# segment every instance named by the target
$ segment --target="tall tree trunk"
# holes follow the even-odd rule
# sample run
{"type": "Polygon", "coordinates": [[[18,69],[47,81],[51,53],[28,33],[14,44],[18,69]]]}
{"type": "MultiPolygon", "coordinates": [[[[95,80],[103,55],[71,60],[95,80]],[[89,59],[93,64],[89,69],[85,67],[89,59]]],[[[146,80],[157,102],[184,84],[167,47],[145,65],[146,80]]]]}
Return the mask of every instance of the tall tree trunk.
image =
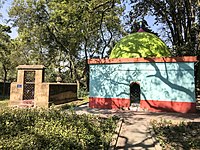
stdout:
{"type": "Polygon", "coordinates": [[[70,65],[70,77],[73,78],[73,72],[72,65],[71,61],[69,61],[70,65]]]}
{"type": "Polygon", "coordinates": [[[84,37],[85,41],[84,49],[85,55],[85,67],[86,81],[87,89],[89,92],[89,66],[88,61],[87,48],[87,42],[88,42],[86,37],[84,37]]]}
{"type": "MultiPolygon", "coordinates": [[[[77,89],[78,95],[77,96],[80,96],[80,82],[77,78],[76,80],[77,85],[77,89]]],[[[79,98],[80,97],[78,97],[78,98],[79,98]]]]}
{"type": "MultiPolygon", "coordinates": [[[[198,85],[196,85],[199,89],[200,87],[200,62],[198,62],[197,67],[196,73],[197,71],[196,76],[196,84],[198,85]]],[[[197,39],[198,37],[197,42],[197,51],[198,61],[200,61],[200,31],[198,31],[198,35],[197,39]]],[[[198,9],[197,16],[198,22],[200,25],[200,0],[198,0],[198,9]]]]}
{"type": "Polygon", "coordinates": [[[4,76],[3,83],[2,96],[4,97],[5,96],[6,86],[7,74],[7,70],[5,65],[3,63],[4,76]]]}

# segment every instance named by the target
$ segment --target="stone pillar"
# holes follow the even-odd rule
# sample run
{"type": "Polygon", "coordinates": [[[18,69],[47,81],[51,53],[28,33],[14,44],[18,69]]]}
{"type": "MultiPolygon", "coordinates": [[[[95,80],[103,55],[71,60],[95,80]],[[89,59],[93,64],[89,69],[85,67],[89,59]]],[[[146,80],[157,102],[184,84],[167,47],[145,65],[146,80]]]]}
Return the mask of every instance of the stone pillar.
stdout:
{"type": "Polygon", "coordinates": [[[35,107],[39,107],[48,108],[49,104],[49,84],[47,83],[43,83],[44,81],[44,68],[40,68],[40,69],[35,70],[35,88],[34,99],[35,107]]]}
{"type": "Polygon", "coordinates": [[[38,84],[44,82],[43,80],[44,80],[43,74],[44,76],[43,71],[44,71],[43,68],[39,70],[35,70],[35,84],[38,84]]]}
{"type": "Polygon", "coordinates": [[[19,70],[17,66],[18,71],[17,74],[17,82],[15,82],[11,83],[10,92],[10,100],[9,105],[13,106],[18,105],[20,104],[22,99],[23,99],[23,93],[24,77],[24,70],[19,70]]]}
{"type": "Polygon", "coordinates": [[[35,92],[34,101],[34,105],[35,107],[39,107],[48,108],[49,106],[49,84],[47,83],[39,83],[35,85],[35,92]]]}
{"type": "Polygon", "coordinates": [[[24,82],[24,70],[18,70],[17,77],[17,83],[19,83],[23,84],[24,82]]]}

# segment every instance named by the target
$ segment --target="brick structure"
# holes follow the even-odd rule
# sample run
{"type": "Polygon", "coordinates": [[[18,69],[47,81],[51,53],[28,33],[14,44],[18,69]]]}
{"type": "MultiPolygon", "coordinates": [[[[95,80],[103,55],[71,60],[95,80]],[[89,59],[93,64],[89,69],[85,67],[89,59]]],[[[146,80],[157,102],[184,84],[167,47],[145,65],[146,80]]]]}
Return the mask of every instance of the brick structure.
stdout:
{"type": "Polygon", "coordinates": [[[37,107],[41,107],[48,108],[50,104],[54,103],[55,104],[59,104],[71,101],[72,100],[77,99],[77,85],[74,83],[45,83],[44,80],[44,66],[42,65],[21,65],[17,67],[18,71],[17,78],[17,82],[15,82],[11,83],[10,98],[10,106],[16,106],[37,107]]]}

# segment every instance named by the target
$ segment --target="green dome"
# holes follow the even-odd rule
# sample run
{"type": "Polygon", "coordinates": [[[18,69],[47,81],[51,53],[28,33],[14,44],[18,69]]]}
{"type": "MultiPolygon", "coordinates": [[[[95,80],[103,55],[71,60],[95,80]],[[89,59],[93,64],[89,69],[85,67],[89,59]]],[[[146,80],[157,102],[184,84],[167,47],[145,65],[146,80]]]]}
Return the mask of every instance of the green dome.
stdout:
{"type": "Polygon", "coordinates": [[[126,36],[119,41],[115,46],[112,51],[110,55],[110,58],[132,58],[151,57],[166,57],[170,56],[170,53],[168,48],[164,42],[159,38],[155,35],[147,32],[137,32],[126,36]]]}

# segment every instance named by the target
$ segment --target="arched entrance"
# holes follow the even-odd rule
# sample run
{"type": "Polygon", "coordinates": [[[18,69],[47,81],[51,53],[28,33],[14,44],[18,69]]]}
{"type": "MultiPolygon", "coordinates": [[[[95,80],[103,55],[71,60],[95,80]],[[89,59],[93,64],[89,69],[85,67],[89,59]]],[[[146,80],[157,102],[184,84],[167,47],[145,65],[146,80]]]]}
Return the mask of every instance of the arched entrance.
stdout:
{"type": "Polygon", "coordinates": [[[130,103],[133,104],[131,103],[139,104],[140,102],[140,94],[141,92],[139,83],[135,82],[132,82],[130,85],[130,103]]]}

